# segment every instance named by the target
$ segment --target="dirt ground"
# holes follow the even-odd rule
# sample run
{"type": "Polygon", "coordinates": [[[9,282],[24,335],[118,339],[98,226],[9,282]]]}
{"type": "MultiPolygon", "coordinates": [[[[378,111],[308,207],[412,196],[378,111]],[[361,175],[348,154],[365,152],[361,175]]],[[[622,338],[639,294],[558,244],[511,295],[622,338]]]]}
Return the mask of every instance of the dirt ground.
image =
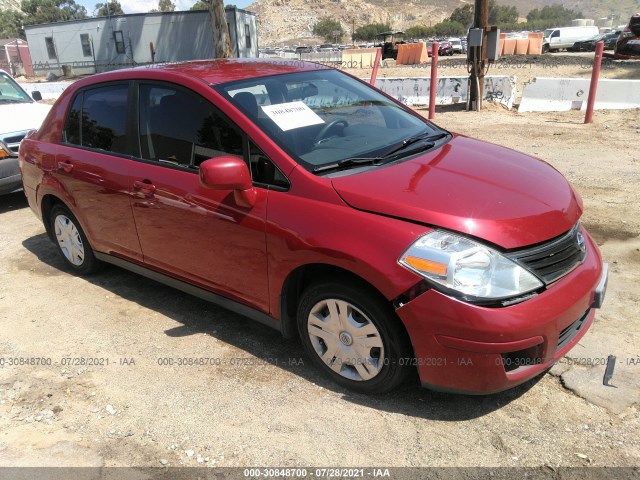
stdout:
{"type": "Polygon", "coordinates": [[[551,472],[559,466],[640,466],[640,397],[640,197],[637,190],[640,183],[640,111],[596,112],[594,124],[583,125],[583,113],[521,114],[490,106],[480,114],[441,108],[435,121],[447,129],[520,150],[548,161],[571,181],[584,200],[584,223],[596,240],[612,270],[605,304],[587,335],[551,373],[502,394],[473,397],[435,393],[410,384],[388,395],[369,397],[350,393],[328,382],[312,367],[297,341],[282,339],[277,332],[230,312],[115,267],[88,278],[78,278],[66,272],[42,226],[29,209],[21,193],[0,198],[0,358],[5,360],[0,369],[0,466],[69,465],[104,466],[454,466],[547,466],[551,472]],[[618,356],[612,387],[602,386],[603,365],[587,365],[583,360],[605,358],[610,354],[618,356]],[[224,365],[162,366],[166,358],[222,358],[224,365]],[[38,359],[39,365],[7,365],[10,358],[38,359]],[[69,359],[96,359],[99,365],[69,365],[69,359]]]}

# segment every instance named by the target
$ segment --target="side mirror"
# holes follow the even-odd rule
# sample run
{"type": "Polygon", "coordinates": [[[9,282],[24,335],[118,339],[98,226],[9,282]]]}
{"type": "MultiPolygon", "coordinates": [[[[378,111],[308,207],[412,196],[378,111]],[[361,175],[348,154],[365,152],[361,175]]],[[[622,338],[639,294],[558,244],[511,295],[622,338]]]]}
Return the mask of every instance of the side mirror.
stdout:
{"type": "Polygon", "coordinates": [[[32,98],[36,101],[41,101],[42,99],[42,97],[41,92],[36,90],[32,92],[32,98]]]}
{"type": "Polygon", "coordinates": [[[240,206],[248,208],[252,207],[255,203],[257,192],[253,186],[251,177],[247,164],[241,159],[234,156],[222,156],[209,159],[201,163],[199,168],[200,176],[200,181],[203,186],[215,190],[233,190],[236,203],[240,206]]]}

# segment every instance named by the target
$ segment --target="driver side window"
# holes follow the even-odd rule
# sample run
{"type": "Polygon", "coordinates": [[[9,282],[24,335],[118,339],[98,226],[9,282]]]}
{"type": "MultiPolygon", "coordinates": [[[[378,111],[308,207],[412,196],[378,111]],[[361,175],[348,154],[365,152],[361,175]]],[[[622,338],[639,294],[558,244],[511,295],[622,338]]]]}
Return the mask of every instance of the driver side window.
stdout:
{"type": "Polygon", "coordinates": [[[232,125],[206,100],[193,92],[163,85],[141,84],[139,88],[140,122],[139,128],[141,153],[143,158],[193,169],[197,169],[204,160],[224,155],[232,155],[243,157],[243,142],[241,133],[232,125]]]}

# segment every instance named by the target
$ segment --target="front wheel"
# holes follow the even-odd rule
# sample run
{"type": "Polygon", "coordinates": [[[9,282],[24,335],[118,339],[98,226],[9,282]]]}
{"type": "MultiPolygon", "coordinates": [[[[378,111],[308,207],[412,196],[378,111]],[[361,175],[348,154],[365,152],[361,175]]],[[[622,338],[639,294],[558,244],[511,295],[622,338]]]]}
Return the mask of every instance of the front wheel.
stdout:
{"type": "Polygon", "coordinates": [[[298,326],[303,345],[314,363],[338,384],[361,393],[382,393],[394,389],[406,378],[411,351],[406,333],[389,305],[367,288],[331,283],[312,285],[302,295],[298,310],[298,326]]]}
{"type": "Polygon", "coordinates": [[[53,232],[59,253],[71,269],[80,274],[90,274],[97,270],[99,266],[99,262],[95,257],[92,249],[78,221],[72,213],[64,205],[56,205],[51,209],[50,219],[51,231],[53,232]]]}

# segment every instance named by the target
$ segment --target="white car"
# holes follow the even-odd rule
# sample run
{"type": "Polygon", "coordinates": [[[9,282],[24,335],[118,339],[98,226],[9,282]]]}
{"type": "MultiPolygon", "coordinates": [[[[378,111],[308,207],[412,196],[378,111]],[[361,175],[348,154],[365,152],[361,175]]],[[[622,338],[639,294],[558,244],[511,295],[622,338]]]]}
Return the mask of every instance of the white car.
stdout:
{"type": "Polygon", "coordinates": [[[9,74],[0,69],[0,195],[11,193],[22,189],[22,183],[18,160],[18,150],[21,141],[30,130],[38,129],[52,106],[38,103],[33,99],[41,100],[41,94],[35,90],[31,98],[9,74]]]}
{"type": "Polygon", "coordinates": [[[463,53],[463,47],[461,39],[456,37],[452,37],[448,39],[448,41],[452,47],[453,53],[463,53]]]}

